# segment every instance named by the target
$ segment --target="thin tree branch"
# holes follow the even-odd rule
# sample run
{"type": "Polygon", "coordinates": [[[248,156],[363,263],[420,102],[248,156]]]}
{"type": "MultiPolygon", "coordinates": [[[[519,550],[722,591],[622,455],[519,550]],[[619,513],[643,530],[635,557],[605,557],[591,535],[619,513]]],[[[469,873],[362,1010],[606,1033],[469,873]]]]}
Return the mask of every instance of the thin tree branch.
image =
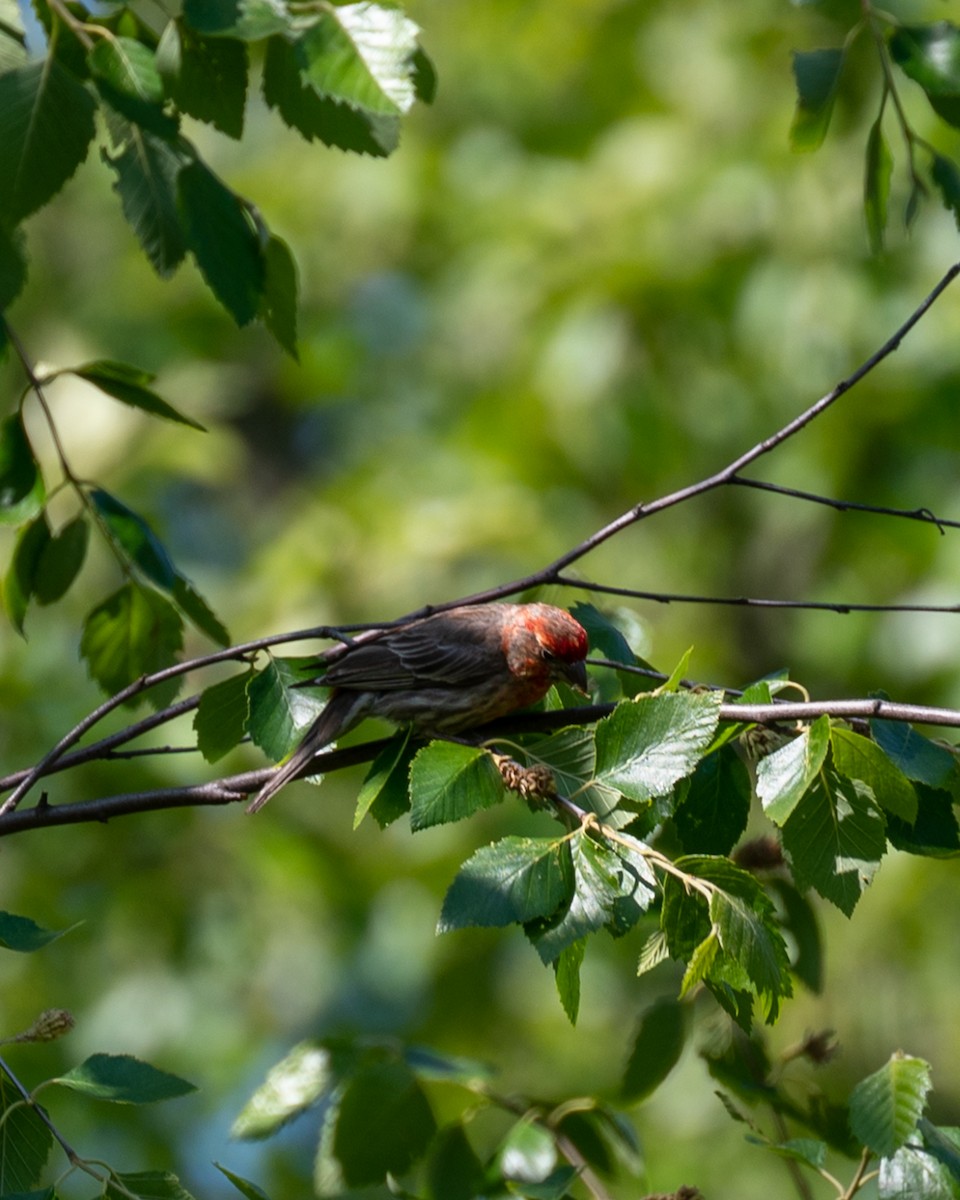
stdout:
{"type": "Polygon", "coordinates": [[[730,484],[761,490],[829,507],[841,512],[850,511],[904,519],[932,524],[944,535],[947,528],[960,529],[960,521],[941,518],[925,507],[910,510],[851,501],[840,500],[815,493],[737,475],[729,480],[730,484]]]}

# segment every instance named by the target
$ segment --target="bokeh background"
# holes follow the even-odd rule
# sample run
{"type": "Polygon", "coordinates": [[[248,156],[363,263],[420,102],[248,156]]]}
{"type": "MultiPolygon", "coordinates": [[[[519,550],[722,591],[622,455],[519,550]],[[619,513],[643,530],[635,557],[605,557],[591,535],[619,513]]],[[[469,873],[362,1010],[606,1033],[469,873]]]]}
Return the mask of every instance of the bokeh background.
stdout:
{"type": "MultiPolygon", "coordinates": [[[[957,227],[931,200],[908,238],[901,224],[908,189],[898,140],[887,252],[871,259],[861,217],[862,151],[880,86],[865,43],[855,51],[827,144],[815,156],[790,153],[791,50],[837,44],[847,27],[817,6],[713,0],[413,0],[409,7],[441,77],[436,105],[412,112],[398,153],[379,162],[305,144],[252,96],[243,143],[188,129],[229,184],[254,199],[301,264],[301,362],[286,359],[261,329],[235,330],[190,265],[164,284],[145,265],[96,155],[30,228],[31,282],[10,316],[34,358],[57,366],[108,356],[155,369],[163,396],[210,427],[206,436],[129,413],[74,380],[57,382],[50,395],[72,462],[150,519],[238,641],[324,622],[377,620],[505,581],[541,566],[625,509],[711,473],[796,415],[881,344],[958,256],[957,227]]],[[[0,906],[73,933],[39,954],[0,960],[5,1034],[54,1004],[74,1010],[79,1026],[62,1044],[10,1050],[11,1063],[32,1083],[98,1050],[139,1054],[202,1085],[197,1097],[136,1113],[52,1098],[51,1112],[77,1149],[126,1169],[172,1166],[199,1197],[234,1195],[210,1160],[256,1178],[276,1200],[308,1195],[314,1127],[308,1118],[263,1147],[230,1144],[229,1123],[266,1069],[301,1037],[339,1031],[387,1032],[496,1063],[504,1092],[614,1094],[640,1012],[679,983],[671,966],[636,979],[637,938],[590,948],[579,1026],[566,1023],[547,972],[517,931],[433,934],[443,894],[459,863],[486,840],[539,825],[507,808],[412,837],[405,826],[351,828],[358,773],[289,791],[255,821],[236,811],[173,812],[21,836],[0,847],[0,906]]],[[[957,534],[736,489],[712,494],[627,531],[580,564],[583,577],[645,590],[875,603],[956,601],[960,584],[957,534]]],[[[774,1053],[813,1028],[834,1027],[844,1051],[820,1076],[838,1096],[900,1047],[934,1062],[934,1118],[960,1124],[960,1036],[956,1020],[960,887],[957,864],[890,856],[850,922],[823,907],[827,983],[822,996],[800,995],[768,1037],[774,1053]]],[[[637,651],[668,670],[692,644],[691,676],[737,686],[784,666],[818,698],[886,692],[901,700],[960,706],[960,617],[839,614],[625,603],[637,651]]],[[[943,298],[894,356],[814,425],[755,468],[756,477],[845,499],[960,516],[960,291],[943,298]]],[[[99,699],[77,656],[81,616],[118,583],[110,557],[97,547],[67,602],[29,614],[27,643],[8,630],[0,642],[3,769],[31,763],[99,699]]],[[[635,1112],[651,1192],[695,1183],[710,1197],[766,1198],[788,1184],[781,1164],[745,1144],[692,1048],[665,1089],[635,1112]]],[[[194,755],[68,773],[50,787],[55,803],[215,773],[194,755]]],[[[960,149],[906,82],[903,96],[917,128],[950,153],[960,149]]],[[[0,370],[5,405],[12,407],[23,383],[10,360],[0,370]]],[[[943,4],[891,4],[902,17],[942,17],[943,4]]],[[[224,772],[263,763],[244,749],[221,764],[224,772]]],[[[161,740],[188,743],[188,726],[161,740]]]]}

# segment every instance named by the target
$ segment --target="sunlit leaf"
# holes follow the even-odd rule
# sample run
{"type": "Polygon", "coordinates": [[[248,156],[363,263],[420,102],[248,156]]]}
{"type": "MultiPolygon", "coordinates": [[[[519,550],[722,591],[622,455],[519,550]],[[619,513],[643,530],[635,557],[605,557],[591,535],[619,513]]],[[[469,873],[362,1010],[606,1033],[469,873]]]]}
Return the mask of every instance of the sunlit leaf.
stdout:
{"type": "MultiPolygon", "coordinates": [[[[151,674],[173,664],[182,645],[182,621],[170,602],[152,590],[127,583],[91,611],[85,620],[80,649],[90,674],[107,693],[112,695],[145,675],[151,674]]],[[[151,689],[144,696],[158,709],[168,703],[179,687],[179,679],[175,678],[162,685],[151,689]]]]}
{"type": "Polygon", "coordinates": [[[62,372],[75,375],[94,385],[106,394],[133,408],[203,431],[204,427],[194,419],[181,413],[155,393],[148,385],[155,379],[154,375],[139,368],[125,363],[108,360],[95,360],[62,372]]]}
{"type": "Polygon", "coordinates": [[[460,869],[445,897],[438,926],[440,932],[471,926],[504,926],[550,916],[570,894],[573,883],[568,847],[564,840],[508,837],[477,851],[460,869]]]}
{"type": "Polygon", "coordinates": [[[829,746],[830,727],[829,718],[823,715],[778,750],[762,759],[757,768],[757,793],[768,817],[778,825],[783,825],[816,779],[824,763],[829,746]]]}
{"type": "Polygon", "coordinates": [[[163,87],[153,51],[140,40],[122,37],[96,39],[87,59],[92,76],[101,95],[116,111],[143,129],[163,137],[172,137],[177,133],[178,120],[163,109],[164,96],[163,87]]]}
{"type": "Polygon", "coordinates": [[[401,733],[391,739],[372,764],[358,794],[354,820],[354,828],[358,827],[368,811],[382,829],[410,810],[409,777],[410,767],[416,751],[411,748],[409,734],[401,733]]]}
{"type": "Polygon", "coordinates": [[[438,824],[456,821],[501,802],[507,794],[502,778],[489,752],[478,748],[438,740],[421,749],[414,759],[410,769],[411,827],[414,832],[438,824]]]}
{"type": "Polygon", "coordinates": [[[856,1137],[875,1154],[882,1157],[891,1155],[915,1135],[931,1085],[929,1064],[922,1059],[908,1056],[898,1050],[881,1069],[861,1081],[852,1091],[849,1103],[851,1128],[856,1137]]]}
{"type": "Polygon", "coordinates": [[[875,742],[841,726],[831,729],[831,746],[834,765],[841,774],[849,778],[860,780],[870,788],[877,803],[884,809],[912,825],[917,818],[918,804],[916,790],[904,774],[875,742]]]}
{"type": "Polygon", "coordinates": [[[924,25],[915,26],[897,25],[890,38],[891,55],[904,72],[924,89],[933,108],[945,121],[956,127],[960,126],[960,27],[946,20],[942,20],[924,25]]]}
{"type": "Polygon", "coordinates": [[[272,759],[278,761],[286,756],[323,709],[324,701],[314,690],[298,686],[305,681],[299,660],[271,658],[265,668],[253,677],[248,687],[250,714],[248,726],[252,741],[272,759]]]}
{"type": "Polygon", "coordinates": [[[231,1129],[231,1136],[245,1140],[256,1140],[270,1136],[285,1124],[318,1101],[337,1082],[328,1048],[316,1041],[306,1041],[299,1044],[270,1070],[265,1081],[253,1094],[236,1119],[231,1129]]]}

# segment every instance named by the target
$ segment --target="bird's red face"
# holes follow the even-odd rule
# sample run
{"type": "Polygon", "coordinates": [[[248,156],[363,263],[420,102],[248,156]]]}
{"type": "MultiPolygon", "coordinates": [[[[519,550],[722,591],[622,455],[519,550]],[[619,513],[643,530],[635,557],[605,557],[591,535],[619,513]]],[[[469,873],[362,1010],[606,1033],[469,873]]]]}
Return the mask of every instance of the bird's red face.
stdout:
{"type": "Polygon", "coordinates": [[[564,610],[545,604],[519,605],[515,617],[504,630],[503,648],[511,673],[525,679],[543,695],[553,682],[564,681],[584,693],[587,689],[587,677],[584,663],[588,650],[588,637],[582,626],[564,610]]]}

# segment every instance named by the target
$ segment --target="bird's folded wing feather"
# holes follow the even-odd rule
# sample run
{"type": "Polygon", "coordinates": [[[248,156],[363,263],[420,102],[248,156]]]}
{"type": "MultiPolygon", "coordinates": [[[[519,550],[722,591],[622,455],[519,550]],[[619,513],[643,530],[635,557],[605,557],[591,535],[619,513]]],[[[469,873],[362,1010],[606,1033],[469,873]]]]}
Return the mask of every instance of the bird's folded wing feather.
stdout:
{"type": "Polygon", "coordinates": [[[471,639],[470,631],[462,626],[457,628],[457,638],[443,639],[435,621],[399,630],[384,640],[357,647],[328,670],[322,681],[326,685],[351,689],[402,690],[426,683],[461,687],[489,678],[491,661],[489,645],[482,642],[479,636],[471,639]]]}

